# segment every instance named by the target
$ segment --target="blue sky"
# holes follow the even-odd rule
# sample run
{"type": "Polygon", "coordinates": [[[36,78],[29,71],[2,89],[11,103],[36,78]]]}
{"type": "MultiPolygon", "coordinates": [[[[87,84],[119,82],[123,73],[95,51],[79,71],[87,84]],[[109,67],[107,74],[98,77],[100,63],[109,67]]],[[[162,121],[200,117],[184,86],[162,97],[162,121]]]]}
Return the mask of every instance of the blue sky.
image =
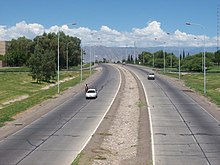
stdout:
{"type": "MultiPolygon", "coordinates": [[[[13,38],[7,30],[15,29],[18,23],[22,22],[28,26],[31,24],[36,24],[41,25],[44,31],[50,31],[52,26],[59,26],[66,25],[71,22],[77,22],[77,26],[73,27],[69,26],[68,28],[78,28],[78,30],[71,33],[69,30],[69,34],[75,34],[81,32],[79,28],[86,28],[82,31],[87,31],[99,33],[103,26],[108,27],[110,31],[114,30],[124,35],[133,34],[135,29],[140,29],[144,30],[151,22],[155,21],[160,25],[160,29],[165,33],[168,32],[174,35],[177,30],[187,35],[202,35],[204,34],[211,39],[217,36],[217,6],[219,2],[216,0],[165,0],[94,0],[30,0],[5,0],[0,2],[1,7],[0,24],[3,28],[0,32],[0,39],[9,39],[13,38]],[[205,30],[198,26],[186,26],[185,22],[191,22],[200,24],[204,26],[205,30]]],[[[27,33],[13,30],[14,33],[29,34],[31,30],[27,33]]],[[[35,31],[31,36],[39,34],[35,31]]],[[[78,34],[82,39],[89,40],[82,37],[84,36],[78,34]]]]}

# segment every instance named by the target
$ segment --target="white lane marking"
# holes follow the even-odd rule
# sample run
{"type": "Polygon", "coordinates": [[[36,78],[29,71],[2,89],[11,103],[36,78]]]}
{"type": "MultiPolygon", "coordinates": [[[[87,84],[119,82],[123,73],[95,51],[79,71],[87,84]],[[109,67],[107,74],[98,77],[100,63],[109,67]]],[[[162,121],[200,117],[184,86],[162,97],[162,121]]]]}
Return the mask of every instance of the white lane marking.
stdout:
{"type": "Polygon", "coordinates": [[[151,112],[150,106],[147,93],[146,94],[146,90],[143,84],[138,75],[136,75],[140,81],[144,90],[145,96],[146,96],[146,100],[148,107],[149,120],[150,124],[151,137],[152,147],[152,157],[153,165],[155,165],[155,159],[154,144],[154,136],[152,123],[151,112]]]}
{"type": "MultiPolygon", "coordinates": [[[[214,117],[215,116],[211,114],[213,113],[211,113],[207,110],[195,100],[193,99],[194,98],[182,90],[171,81],[167,81],[164,77],[164,76],[157,75],[161,77],[160,78],[172,85],[174,85],[176,89],[178,89],[180,91],[190,99],[193,101],[191,102],[193,102],[197,105],[210,116],[219,124],[220,122],[219,120],[214,117]]],[[[189,89],[189,87],[185,87],[188,89],[189,89]]],[[[169,78],[168,79],[171,77],[165,76],[169,78]]],[[[194,89],[193,91],[195,91],[194,89]]],[[[146,68],[145,69],[146,71],[146,68]]],[[[206,98],[207,100],[207,97],[206,98]]]]}
{"type": "Polygon", "coordinates": [[[193,102],[197,105],[204,111],[212,118],[219,124],[220,122],[207,110],[203,107],[201,106],[203,105],[201,105],[189,95],[183,91],[182,91],[184,95],[188,96],[192,101],[193,102]]]}
{"type": "Polygon", "coordinates": [[[153,165],[155,165],[155,158],[154,143],[154,138],[153,134],[154,135],[153,131],[152,120],[151,115],[151,111],[149,102],[146,90],[143,83],[139,77],[135,72],[131,70],[137,77],[141,83],[144,90],[146,100],[148,107],[148,111],[150,126],[151,138],[151,142],[152,156],[153,165]]]}

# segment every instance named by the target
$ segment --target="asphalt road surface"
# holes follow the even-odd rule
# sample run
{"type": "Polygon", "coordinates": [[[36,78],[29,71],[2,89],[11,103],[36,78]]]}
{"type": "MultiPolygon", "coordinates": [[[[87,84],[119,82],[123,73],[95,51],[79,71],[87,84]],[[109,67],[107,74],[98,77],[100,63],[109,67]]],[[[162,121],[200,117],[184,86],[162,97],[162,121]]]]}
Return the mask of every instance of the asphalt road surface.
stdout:
{"type": "MultiPolygon", "coordinates": [[[[103,71],[101,75],[91,86],[96,87],[98,91],[98,98],[94,100],[86,100],[84,91],[80,92],[76,95],[37,120],[19,131],[7,137],[0,141],[0,165],[40,165],[44,164],[51,165],[70,164],[89,140],[107,112],[115,97],[120,85],[121,79],[119,71],[111,66],[103,65],[103,71]]],[[[143,86],[147,98],[151,127],[152,149],[152,156],[153,164],[160,165],[220,165],[220,123],[214,118],[198,103],[184,92],[171,84],[160,75],[156,74],[156,80],[147,80],[147,73],[152,72],[144,67],[124,66],[137,75],[143,86]]]]}
{"type": "Polygon", "coordinates": [[[147,69],[142,67],[138,68],[136,67],[126,66],[138,76],[142,83],[146,94],[151,120],[152,154],[153,164],[160,165],[220,165],[220,123],[214,118],[202,107],[195,101],[181,90],[174,86],[156,73],[156,80],[147,80],[147,73],[150,73],[147,69]]]}
{"type": "Polygon", "coordinates": [[[119,71],[112,66],[104,65],[102,75],[92,84],[89,85],[98,89],[98,98],[93,100],[86,100],[84,90],[77,94],[76,95],[37,120],[24,128],[0,141],[0,165],[52,165],[71,164],[77,155],[83,148],[99,125],[113,101],[119,89],[121,79],[119,71]]]}

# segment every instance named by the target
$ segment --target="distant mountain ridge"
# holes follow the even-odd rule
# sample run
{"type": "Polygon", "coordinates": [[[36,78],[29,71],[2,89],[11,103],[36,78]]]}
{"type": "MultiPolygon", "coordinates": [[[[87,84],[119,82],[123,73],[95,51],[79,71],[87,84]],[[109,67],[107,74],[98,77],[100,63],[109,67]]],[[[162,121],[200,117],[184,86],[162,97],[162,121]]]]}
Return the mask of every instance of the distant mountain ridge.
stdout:
{"type": "MultiPolygon", "coordinates": [[[[128,57],[128,55],[132,55],[134,59],[136,57],[144,51],[153,53],[154,52],[161,50],[164,50],[169,53],[173,53],[177,56],[179,56],[179,51],[180,49],[180,54],[183,54],[183,49],[186,55],[188,54],[191,55],[204,51],[204,48],[202,47],[180,47],[182,48],[174,47],[150,47],[146,48],[132,47],[113,47],[97,46],[93,46],[91,47],[87,46],[83,48],[85,50],[86,54],[84,58],[86,63],[90,61],[90,51],[91,53],[91,60],[94,61],[94,53],[95,55],[95,60],[103,60],[103,58],[112,62],[122,61],[123,59],[127,59],[128,57]]],[[[214,52],[218,49],[215,47],[205,47],[206,52],[214,52]]]]}

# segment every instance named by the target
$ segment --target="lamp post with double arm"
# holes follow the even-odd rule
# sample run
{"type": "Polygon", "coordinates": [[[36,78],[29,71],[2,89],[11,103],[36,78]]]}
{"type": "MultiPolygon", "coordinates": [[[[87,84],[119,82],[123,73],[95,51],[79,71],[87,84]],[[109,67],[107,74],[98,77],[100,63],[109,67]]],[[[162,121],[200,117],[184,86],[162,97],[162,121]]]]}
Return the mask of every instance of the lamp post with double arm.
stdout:
{"type": "MultiPolygon", "coordinates": [[[[59,60],[60,54],[59,56],[60,52],[60,28],[58,28],[57,35],[58,42],[57,51],[57,75],[58,73],[57,79],[58,93],[59,95],[60,91],[60,72],[59,74],[60,70],[60,63],[59,62],[60,58],[59,60]]],[[[71,23],[71,25],[76,25],[76,23],[71,23]]]]}
{"type": "Polygon", "coordinates": [[[204,81],[204,94],[206,97],[206,59],[205,48],[206,44],[205,37],[205,27],[203,25],[195,23],[186,22],[186,25],[190,26],[191,25],[200,26],[203,30],[204,32],[203,43],[204,41],[203,45],[204,43],[203,48],[204,46],[203,53],[203,67],[204,81]]]}

